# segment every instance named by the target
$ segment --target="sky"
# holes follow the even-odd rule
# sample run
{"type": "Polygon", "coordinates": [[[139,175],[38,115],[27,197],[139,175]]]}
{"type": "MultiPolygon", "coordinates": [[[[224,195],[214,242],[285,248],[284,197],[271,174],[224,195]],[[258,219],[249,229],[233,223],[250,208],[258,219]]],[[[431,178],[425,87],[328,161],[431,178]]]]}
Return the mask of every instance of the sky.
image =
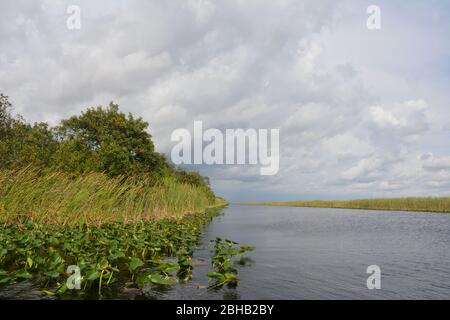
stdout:
{"type": "Polygon", "coordinates": [[[280,129],[280,165],[277,175],[261,176],[258,165],[187,165],[187,169],[209,176],[215,192],[231,201],[245,201],[420,196],[450,196],[450,3],[446,1],[403,1],[325,0],[321,1],[197,0],[150,1],[2,0],[0,26],[0,92],[10,96],[15,111],[31,122],[46,121],[54,125],[61,119],[78,113],[90,106],[106,105],[111,101],[118,103],[122,111],[140,116],[150,124],[149,129],[158,151],[169,155],[175,143],[170,138],[173,131],[179,128],[192,129],[194,121],[202,120],[204,128],[230,129],[239,128],[280,129]],[[381,29],[368,30],[366,9],[370,4],[380,7],[381,29]],[[81,27],[74,30],[67,28],[67,8],[70,4],[80,7],[81,27]]]}

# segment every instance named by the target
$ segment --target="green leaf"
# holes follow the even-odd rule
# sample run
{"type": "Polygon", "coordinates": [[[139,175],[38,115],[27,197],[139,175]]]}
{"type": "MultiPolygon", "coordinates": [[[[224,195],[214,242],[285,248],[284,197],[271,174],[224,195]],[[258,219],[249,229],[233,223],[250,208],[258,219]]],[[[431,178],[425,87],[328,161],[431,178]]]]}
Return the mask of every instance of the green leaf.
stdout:
{"type": "Polygon", "coordinates": [[[27,259],[27,263],[30,269],[33,265],[33,261],[29,256],[27,259]]]}
{"type": "Polygon", "coordinates": [[[143,261],[141,259],[134,257],[133,256],[130,260],[130,263],[129,261],[128,266],[131,272],[133,272],[138,268],[144,265],[143,261]]]}
{"type": "Polygon", "coordinates": [[[95,270],[92,270],[86,273],[86,274],[83,278],[87,281],[92,281],[96,280],[99,276],[99,272],[95,270]]]}
{"type": "Polygon", "coordinates": [[[150,279],[152,283],[160,285],[171,285],[174,281],[169,277],[162,277],[161,275],[157,274],[153,274],[150,279]]]}
{"type": "Polygon", "coordinates": [[[5,274],[0,274],[0,284],[4,285],[11,284],[15,282],[14,278],[11,277],[5,274]]]}
{"type": "Polygon", "coordinates": [[[66,283],[62,283],[64,284],[60,285],[56,291],[57,294],[61,294],[65,293],[68,289],[67,285],[66,283]]]}
{"type": "Polygon", "coordinates": [[[29,279],[33,276],[25,270],[20,270],[15,272],[14,271],[13,276],[17,279],[23,280],[25,279],[29,279]]]}
{"type": "Polygon", "coordinates": [[[224,276],[227,281],[227,282],[232,281],[239,281],[239,279],[235,274],[229,273],[225,273],[224,276]]]}
{"type": "Polygon", "coordinates": [[[141,287],[146,284],[150,283],[160,285],[172,285],[175,281],[176,283],[176,279],[169,277],[160,275],[159,273],[155,273],[154,271],[148,271],[142,275],[137,278],[136,283],[141,287]]]}
{"type": "Polygon", "coordinates": [[[217,272],[208,272],[207,275],[210,278],[222,280],[226,279],[224,278],[226,277],[222,274],[217,272]]]}
{"type": "Polygon", "coordinates": [[[146,284],[150,282],[151,280],[151,275],[149,273],[145,273],[145,274],[138,276],[136,280],[136,284],[141,287],[146,284]]]}

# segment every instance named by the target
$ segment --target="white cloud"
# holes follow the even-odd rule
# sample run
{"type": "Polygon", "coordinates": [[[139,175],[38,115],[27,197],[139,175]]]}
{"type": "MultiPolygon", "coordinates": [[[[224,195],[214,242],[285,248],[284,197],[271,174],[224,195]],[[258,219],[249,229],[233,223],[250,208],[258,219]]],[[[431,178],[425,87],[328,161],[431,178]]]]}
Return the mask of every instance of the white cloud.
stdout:
{"type": "Polygon", "coordinates": [[[406,101],[402,103],[393,104],[385,107],[375,106],[370,107],[370,114],[375,125],[382,130],[389,130],[391,134],[398,134],[406,136],[415,135],[427,130],[429,126],[426,113],[428,106],[424,100],[413,100],[409,101],[406,101]]]}
{"type": "Polygon", "coordinates": [[[432,171],[430,172],[439,171],[448,171],[450,174],[450,158],[449,156],[445,157],[439,157],[437,158],[431,155],[427,154],[425,157],[421,156],[422,163],[423,167],[426,171],[432,171]]]}
{"type": "Polygon", "coordinates": [[[342,178],[348,180],[356,180],[362,182],[369,182],[375,180],[380,177],[380,169],[382,169],[383,162],[379,159],[375,158],[366,158],[368,159],[363,159],[358,162],[356,166],[350,168],[342,173],[342,178]]]}
{"type": "MultiPolygon", "coordinates": [[[[280,173],[273,177],[260,177],[256,167],[199,167],[202,173],[209,175],[217,191],[233,199],[268,198],[272,195],[295,197],[314,195],[319,197],[428,194],[445,193],[448,188],[448,136],[450,125],[448,75],[439,74],[448,67],[450,23],[441,17],[430,19],[433,5],[418,4],[422,10],[410,11],[407,4],[379,3],[386,23],[380,31],[370,32],[365,27],[367,4],[349,0],[304,1],[284,0],[267,2],[233,0],[220,2],[207,0],[149,1],[53,1],[8,1],[3,1],[0,28],[0,89],[11,97],[18,112],[31,121],[49,120],[53,123],[88,106],[118,102],[124,111],[142,116],[149,122],[157,149],[169,153],[171,147],[170,134],[174,129],[192,126],[194,120],[203,120],[206,127],[229,128],[280,128],[280,173]],[[65,9],[68,4],[79,4],[82,10],[82,29],[74,33],[65,28],[65,9]]],[[[446,7],[444,1],[435,6],[446,7]]]]}

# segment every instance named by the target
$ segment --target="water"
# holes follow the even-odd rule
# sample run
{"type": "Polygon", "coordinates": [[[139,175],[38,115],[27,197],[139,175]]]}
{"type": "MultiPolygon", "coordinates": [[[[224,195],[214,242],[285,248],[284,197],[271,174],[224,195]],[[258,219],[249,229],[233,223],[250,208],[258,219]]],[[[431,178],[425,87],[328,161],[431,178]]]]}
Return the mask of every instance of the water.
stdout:
{"type": "Polygon", "coordinates": [[[195,269],[194,280],[185,286],[180,286],[163,294],[159,298],[176,299],[450,299],[450,215],[425,213],[289,207],[229,205],[223,216],[215,220],[206,230],[196,257],[200,257],[203,262],[195,269]],[[236,288],[213,291],[195,287],[208,283],[205,275],[209,270],[209,249],[208,242],[217,236],[257,247],[250,254],[254,262],[250,265],[238,268],[241,281],[236,288]],[[380,290],[369,290],[366,285],[368,265],[379,265],[382,274],[380,290]]]}
{"type": "MultiPolygon", "coordinates": [[[[156,290],[144,296],[139,293],[119,290],[110,298],[127,299],[147,298],[156,299],[450,299],[450,214],[441,214],[310,208],[231,205],[206,228],[200,244],[194,255],[195,266],[193,279],[186,284],[163,290],[156,290]],[[207,289],[211,250],[210,242],[217,236],[257,247],[250,255],[253,261],[248,265],[238,268],[240,281],[236,288],[207,289]],[[382,273],[380,290],[369,290],[366,285],[367,275],[366,270],[369,265],[379,265],[382,273]]],[[[37,288],[28,282],[22,282],[0,293],[0,298],[42,299],[37,288]]]]}

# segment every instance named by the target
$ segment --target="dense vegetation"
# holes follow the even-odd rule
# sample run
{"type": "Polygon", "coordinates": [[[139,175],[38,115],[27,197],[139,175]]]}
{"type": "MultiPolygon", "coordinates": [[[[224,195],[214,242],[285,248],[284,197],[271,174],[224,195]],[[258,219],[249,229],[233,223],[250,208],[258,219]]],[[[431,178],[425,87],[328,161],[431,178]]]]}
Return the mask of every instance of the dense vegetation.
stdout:
{"type": "Polygon", "coordinates": [[[262,205],[285,206],[312,207],[335,208],[362,209],[373,210],[413,211],[449,213],[450,213],[450,198],[446,197],[410,197],[408,198],[388,198],[349,200],[345,200],[325,201],[321,200],[305,201],[289,201],[267,202],[249,202],[245,204],[256,204],[262,205]]]}
{"type": "Polygon", "coordinates": [[[219,213],[218,209],[209,209],[205,212],[187,215],[180,219],[162,219],[155,221],[141,221],[133,224],[113,223],[103,224],[99,226],[80,225],[61,228],[59,225],[51,224],[29,223],[4,227],[0,227],[0,285],[10,285],[23,280],[31,280],[47,295],[90,297],[98,297],[112,295],[125,288],[135,288],[141,293],[150,293],[155,286],[169,286],[181,281],[188,280],[191,276],[192,264],[191,260],[192,250],[197,243],[203,226],[219,213]],[[68,290],[67,280],[72,273],[70,266],[80,267],[79,290],[68,290]],[[165,259],[172,256],[177,256],[176,260],[165,259]]]}
{"type": "Polygon", "coordinates": [[[215,205],[220,201],[210,197],[208,190],[201,186],[194,186],[188,183],[180,183],[172,175],[156,179],[151,175],[109,177],[105,174],[94,172],[75,177],[63,172],[56,172],[52,170],[39,170],[27,167],[22,169],[8,169],[0,170],[0,222],[8,224],[20,224],[28,222],[57,224],[61,226],[87,225],[97,225],[114,222],[133,223],[143,220],[152,220],[164,218],[179,218],[185,214],[202,211],[207,208],[215,205]]]}
{"type": "MultiPolygon", "coordinates": [[[[30,281],[46,295],[59,296],[99,297],[127,288],[134,288],[143,293],[159,286],[169,286],[192,277],[193,262],[191,258],[203,226],[219,213],[218,207],[225,205],[225,200],[215,196],[210,187],[208,179],[195,172],[188,172],[172,166],[161,153],[156,153],[146,121],[123,114],[114,102],[105,108],[101,107],[91,108],[77,116],[62,120],[58,126],[52,127],[45,123],[28,124],[19,116],[12,116],[9,98],[0,94],[0,289],[25,280],[30,281]],[[79,268],[79,290],[69,290],[67,281],[73,273],[73,267],[79,268]]],[[[249,247],[243,246],[238,252],[242,253],[249,247]]]]}

